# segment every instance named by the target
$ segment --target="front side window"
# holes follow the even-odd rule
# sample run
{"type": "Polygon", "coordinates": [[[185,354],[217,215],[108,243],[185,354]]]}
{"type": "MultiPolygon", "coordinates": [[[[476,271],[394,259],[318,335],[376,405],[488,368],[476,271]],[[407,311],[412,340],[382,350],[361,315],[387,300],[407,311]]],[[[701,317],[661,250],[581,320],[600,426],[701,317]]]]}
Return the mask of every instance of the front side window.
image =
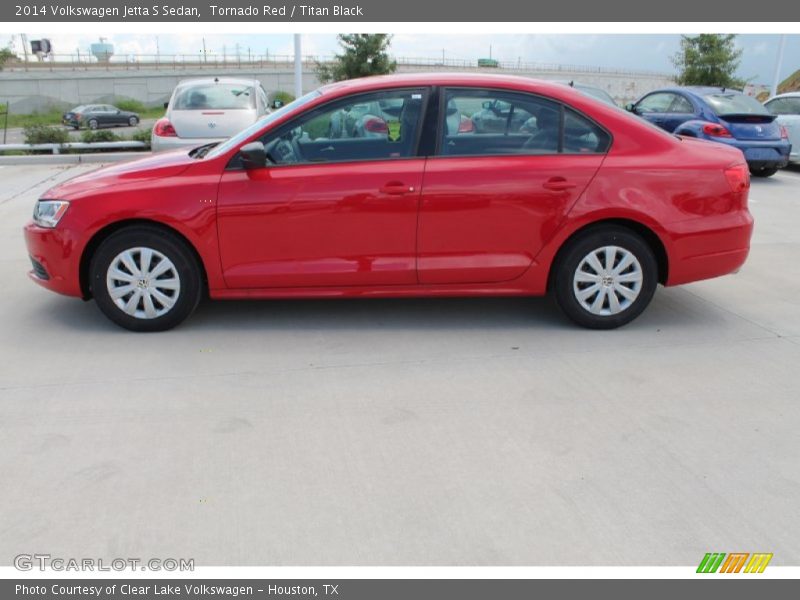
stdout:
{"type": "Polygon", "coordinates": [[[245,85],[214,83],[208,84],[187,86],[179,90],[172,107],[173,110],[222,110],[251,109],[255,108],[255,91],[253,87],[245,85]]]}
{"type": "Polygon", "coordinates": [[[694,109],[692,103],[688,99],[681,95],[676,94],[674,99],[669,109],[669,113],[688,114],[694,114],[694,109]]]}
{"type": "Polygon", "coordinates": [[[439,145],[439,154],[449,156],[526,155],[568,153],[605,153],[610,145],[610,136],[600,127],[575,111],[551,100],[530,94],[492,90],[468,89],[452,89],[445,92],[445,109],[439,145]]]}
{"type": "Polygon", "coordinates": [[[636,106],[637,113],[664,113],[669,112],[670,107],[677,96],[671,93],[654,93],[643,98],[636,106]]]}
{"type": "Polygon", "coordinates": [[[362,94],[315,109],[299,117],[276,132],[268,134],[262,139],[270,162],[277,165],[358,161],[405,158],[415,155],[425,95],[424,89],[405,89],[362,94]]]}

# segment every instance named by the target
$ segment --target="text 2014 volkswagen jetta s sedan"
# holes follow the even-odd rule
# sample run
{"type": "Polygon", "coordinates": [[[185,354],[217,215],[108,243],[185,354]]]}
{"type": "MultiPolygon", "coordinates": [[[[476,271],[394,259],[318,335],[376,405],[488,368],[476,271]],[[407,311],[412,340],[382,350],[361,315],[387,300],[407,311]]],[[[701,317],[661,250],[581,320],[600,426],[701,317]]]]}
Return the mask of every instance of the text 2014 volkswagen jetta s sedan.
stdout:
{"type": "Polygon", "coordinates": [[[213,299],[264,298],[538,295],[551,291],[566,314],[577,323],[591,328],[613,328],[629,322],[646,308],[658,284],[675,285],[737,271],[747,257],[753,222],[748,209],[749,173],[741,151],[711,142],[679,138],[563,85],[513,77],[432,74],[378,77],[332,84],[304,96],[221,144],[167,153],[81,175],[48,191],[36,204],[33,221],[24,228],[35,282],[63,294],[93,299],[112,321],[131,330],[150,331],[172,328],[190,315],[205,292],[213,299]],[[392,111],[363,116],[366,135],[331,136],[332,121],[354,105],[391,105],[392,111]],[[483,133],[463,124],[472,116],[502,105],[506,123],[483,133]]]}

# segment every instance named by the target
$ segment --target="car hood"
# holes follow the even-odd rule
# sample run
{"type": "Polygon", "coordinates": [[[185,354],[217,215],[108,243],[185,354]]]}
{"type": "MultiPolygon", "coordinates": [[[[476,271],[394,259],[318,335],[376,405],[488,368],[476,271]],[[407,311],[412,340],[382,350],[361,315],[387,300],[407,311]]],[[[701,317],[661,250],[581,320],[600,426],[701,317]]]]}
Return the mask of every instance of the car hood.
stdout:
{"type": "Polygon", "coordinates": [[[49,198],[70,200],[106,187],[123,185],[132,182],[175,176],[180,174],[196,162],[189,154],[189,149],[182,149],[169,152],[160,153],[143,158],[104,167],[75,177],[57,185],[46,192],[43,197],[49,198]]]}

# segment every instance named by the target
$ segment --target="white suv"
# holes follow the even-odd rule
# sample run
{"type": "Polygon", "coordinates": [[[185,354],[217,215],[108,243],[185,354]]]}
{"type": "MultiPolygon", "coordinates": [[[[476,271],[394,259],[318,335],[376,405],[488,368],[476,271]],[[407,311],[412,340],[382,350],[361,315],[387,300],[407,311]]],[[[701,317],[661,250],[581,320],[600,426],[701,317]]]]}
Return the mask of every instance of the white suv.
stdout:
{"type": "Polygon", "coordinates": [[[216,77],[186,80],[179,83],[166,106],[166,116],[155,123],[152,134],[152,150],[159,151],[187,147],[195,147],[229,138],[258,120],[269,111],[267,94],[258,79],[216,77]]]}

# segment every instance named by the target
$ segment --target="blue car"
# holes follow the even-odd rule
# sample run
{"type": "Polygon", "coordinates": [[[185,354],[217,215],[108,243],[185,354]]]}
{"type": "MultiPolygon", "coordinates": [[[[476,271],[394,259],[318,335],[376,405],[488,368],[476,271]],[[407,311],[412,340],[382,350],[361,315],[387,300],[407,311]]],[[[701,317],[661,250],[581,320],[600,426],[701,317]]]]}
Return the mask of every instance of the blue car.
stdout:
{"type": "Polygon", "coordinates": [[[675,134],[723,143],[739,148],[743,153],[753,176],[769,177],[788,164],[791,147],[786,130],[775,121],[776,117],[756,100],[738,91],[716,87],[675,87],[661,89],[648,93],[635,103],[627,105],[626,109],[662,128],[675,134]]]}

